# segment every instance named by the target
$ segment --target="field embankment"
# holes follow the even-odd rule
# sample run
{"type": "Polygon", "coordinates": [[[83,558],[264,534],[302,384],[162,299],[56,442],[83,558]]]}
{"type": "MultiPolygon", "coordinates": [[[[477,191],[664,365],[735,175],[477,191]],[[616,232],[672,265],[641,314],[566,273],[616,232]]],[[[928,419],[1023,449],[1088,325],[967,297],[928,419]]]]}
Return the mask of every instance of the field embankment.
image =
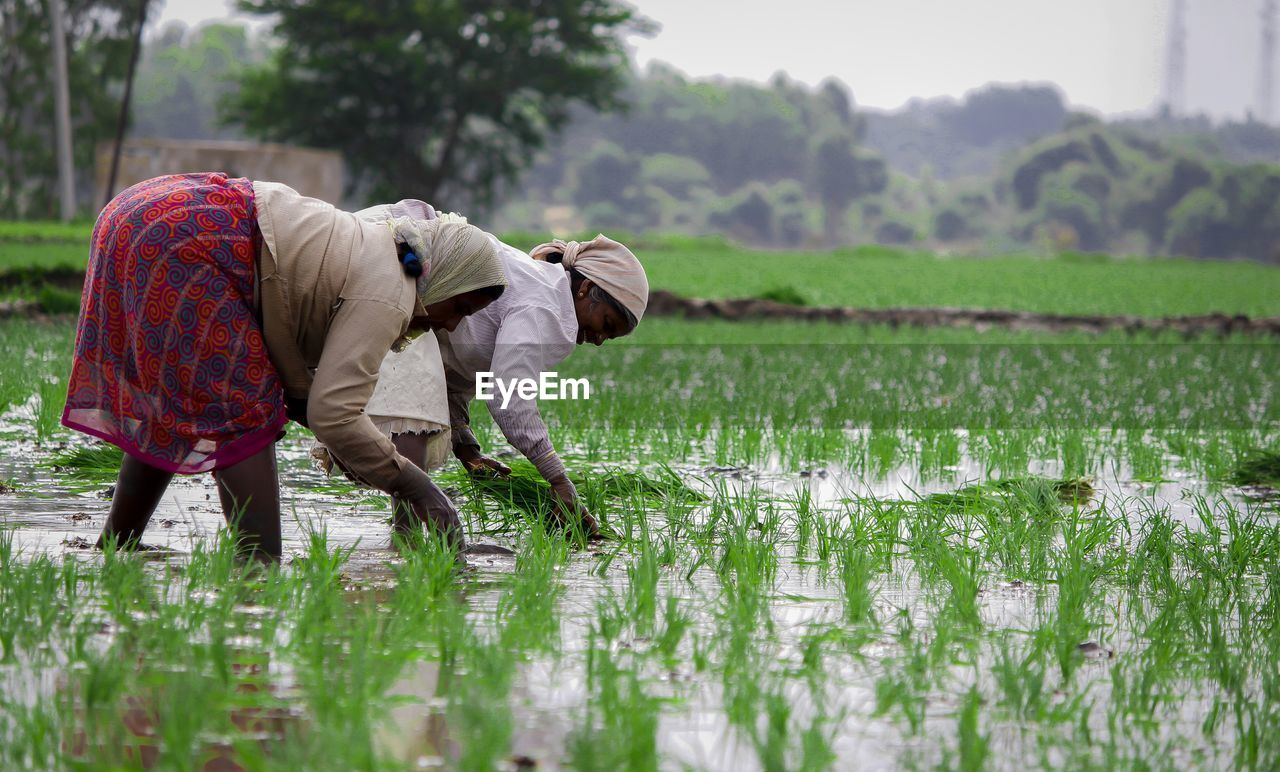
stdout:
{"type": "MultiPolygon", "coordinates": [[[[689,319],[789,319],[932,327],[999,327],[1043,331],[1165,331],[1214,334],[1251,333],[1275,334],[1280,321],[1280,267],[1251,263],[1129,258],[1068,254],[1053,258],[1026,256],[956,258],[881,248],[864,248],[826,252],[770,252],[740,249],[718,240],[647,237],[633,241],[645,264],[655,293],[651,313],[683,316],[689,319]]],[[[88,227],[0,223],[0,310],[0,314],[73,312],[87,256],[88,227]]],[[[523,247],[534,238],[515,235],[510,241],[523,247]]]]}
{"type": "Polygon", "coordinates": [[[1251,318],[1247,316],[1216,313],[1190,316],[1146,317],[1132,315],[1074,314],[1051,314],[1003,309],[948,308],[934,307],[910,308],[886,308],[808,307],[762,298],[707,299],[682,297],[666,290],[654,290],[646,313],[652,316],[678,316],[691,321],[715,319],[736,322],[755,319],[847,323],[896,327],[1002,329],[1044,332],[1083,332],[1176,333],[1186,335],[1280,335],[1280,317],[1251,318]]]}

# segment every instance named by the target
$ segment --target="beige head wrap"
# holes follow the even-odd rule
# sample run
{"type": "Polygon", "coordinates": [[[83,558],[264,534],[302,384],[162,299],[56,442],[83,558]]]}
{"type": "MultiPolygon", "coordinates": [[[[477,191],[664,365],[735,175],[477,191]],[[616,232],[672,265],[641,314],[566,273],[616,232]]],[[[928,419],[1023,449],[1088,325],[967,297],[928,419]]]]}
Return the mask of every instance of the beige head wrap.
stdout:
{"type": "Polygon", "coordinates": [[[467,224],[440,220],[421,220],[404,217],[395,217],[385,221],[398,243],[405,243],[422,262],[424,271],[417,281],[418,297],[424,306],[474,290],[491,286],[506,286],[507,282],[499,257],[492,243],[479,228],[467,224]]]}
{"type": "Polygon", "coordinates": [[[565,269],[574,268],[592,281],[633,314],[638,322],[642,317],[647,305],[649,290],[646,274],[638,259],[626,246],[601,234],[586,242],[554,240],[536,247],[530,253],[534,260],[546,260],[548,256],[558,253],[563,254],[562,264],[565,269]]]}

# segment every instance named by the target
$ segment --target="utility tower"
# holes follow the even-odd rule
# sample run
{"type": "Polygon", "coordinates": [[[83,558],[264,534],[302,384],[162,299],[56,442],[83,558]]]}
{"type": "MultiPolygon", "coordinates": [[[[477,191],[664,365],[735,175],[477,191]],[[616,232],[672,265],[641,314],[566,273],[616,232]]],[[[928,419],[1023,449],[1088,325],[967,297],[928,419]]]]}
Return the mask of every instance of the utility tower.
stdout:
{"type": "Polygon", "coordinates": [[[1179,116],[1185,114],[1186,52],[1186,0],[1171,0],[1171,9],[1162,107],[1172,116],[1179,116]]]}
{"type": "Polygon", "coordinates": [[[1264,0],[1262,15],[1260,61],[1257,102],[1257,119],[1264,123],[1270,123],[1275,119],[1274,110],[1275,84],[1277,0],[1264,0]]]}

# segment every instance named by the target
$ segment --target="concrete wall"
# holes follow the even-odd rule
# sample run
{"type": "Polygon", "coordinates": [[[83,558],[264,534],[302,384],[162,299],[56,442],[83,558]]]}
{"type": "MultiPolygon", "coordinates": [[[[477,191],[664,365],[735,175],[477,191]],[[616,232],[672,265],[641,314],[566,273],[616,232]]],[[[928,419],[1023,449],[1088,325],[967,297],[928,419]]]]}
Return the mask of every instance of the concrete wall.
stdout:
{"type": "MultiPolygon", "coordinates": [[[[189,172],[224,172],[230,176],[286,183],[304,195],[337,204],[343,196],[343,166],[340,154],[333,151],[313,150],[282,145],[232,141],[130,139],[123,144],[114,194],[138,182],[162,175],[189,172]]],[[[97,147],[95,178],[99,205],[104,201],[113,145],[104,142],[97,147]]]]}

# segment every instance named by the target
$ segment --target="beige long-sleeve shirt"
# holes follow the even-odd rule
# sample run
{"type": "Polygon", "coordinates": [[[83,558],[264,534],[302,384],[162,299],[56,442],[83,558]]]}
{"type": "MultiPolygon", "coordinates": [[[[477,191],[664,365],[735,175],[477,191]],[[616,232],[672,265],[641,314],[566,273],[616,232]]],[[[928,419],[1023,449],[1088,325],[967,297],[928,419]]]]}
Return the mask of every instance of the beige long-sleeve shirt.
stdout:
{"type": "Polygon", "coordinates": [[[405,275],[399,263],[392,234],[386,227],[365,222],[322,201],[305,197],[283,184],[254,181],[255,202],[262,239],[259,260],[264,339],[288,396],[308,399],[307,419],[312,431],[356,477],[387,492],[420,487],[427,476],[397,452],[389,439],[375,427],[363,411],[375,388],[380,364],[396,340],[404,335],[412,318],[421,312],[414,278],[405,275]]]}
{"type": "MultiPolygon", "coordinates": [[[[442,361],[448,388],[447,420],[436,404],[439,396],[420,389],[421,382],[432,380],[431,360],[399,355],[388,358],[367,410],[386,433],[433,428],[434,420],[446,419],[453,428],[453,445],[480,448],[470,430],[469,404],[475,392],[476,372],[484,370],[506,381],[523,378],[537,378],[541,372],[552,370],[574,351],[578,327],[568,275],[560,266],[531,259],[529,255],[488,234],[503,264],[508,285],[501,298],[464,320],[453,333],[438,333],[437,355],[442,361]]],[[[487,403],[491,415],[511,445],[528,457],[548,481],[565,476],[565,465],[555,451],[536,401],[516,398],[504,407],[494,400],[487,403]]],[[[393,204],[370,207],[355,214],[362,219],[377,223],[398,215],[430,220],[437,216],[430,204],[410,198],[393,204]]]]}

